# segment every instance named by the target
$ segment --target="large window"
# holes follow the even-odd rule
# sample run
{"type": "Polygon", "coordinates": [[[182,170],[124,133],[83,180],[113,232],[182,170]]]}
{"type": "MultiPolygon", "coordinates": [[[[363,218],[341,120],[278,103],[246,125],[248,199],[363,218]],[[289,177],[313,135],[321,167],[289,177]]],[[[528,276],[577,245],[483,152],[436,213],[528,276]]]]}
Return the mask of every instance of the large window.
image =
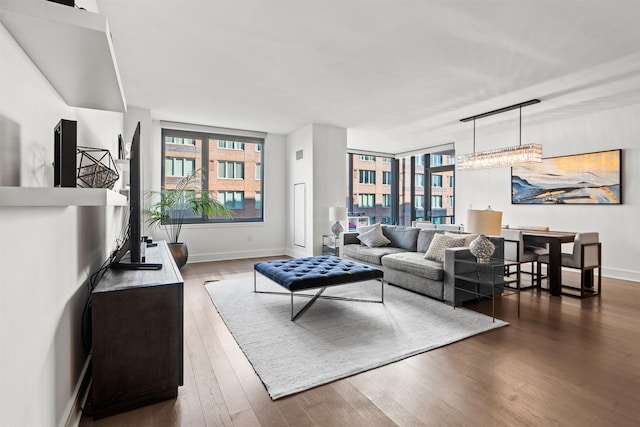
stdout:
{"type": "Polygon", "coordinates": [[[163,158],[162,185],[163,189],[173,189],[187,173],[200,170],[200,182],[195,191],[206,190],[233,211],[233,218],[229,220],[222,218],[210,218],[205,215],[196,217],[191,214],[185,223],[216,222],[263,222],[263,173],[264,139],[259,137],[189,131],[183,130],[162,129],[162,154],[163,158]]]}
{"type": "Polygon", "coordinates": [[[383,218],[392,218],[394,186],[392,184],[392,168],[394,159],[373,154],[349,153],[346,160],[346,171],[348,178],[348,185],[346,197],[347,210],[353,214],[367,216],[372,223],[383,218]]]}
{"type": "Polygon", "coordinates": [[[414,156],[400,159],[399,164],[399,211],[398,224],[409,226],[413,220],[423,220],[441,224],[455,223],[454,208],[454,182],[455,154],[452,149],[440,152],[414,156]]]}
{"type": "Polygon", "coordinates": [[[413,220],[430,221],[434,223],[447,224],[455,223],[454,208],[454,185],[455,151],[452,149],[444,151],[400,158],[386,157],[358,153],[348,154],[346,164],[348,177],[347,200],[348,212],[368,216],[371,222],[379,221],[401,225],[410,226],[413,220]]]}
{"type": "Polygon", "coordinates": [[[362,184],[375,184],[375,170],[360,170],[359,173],[359,183],[362,184]]]}

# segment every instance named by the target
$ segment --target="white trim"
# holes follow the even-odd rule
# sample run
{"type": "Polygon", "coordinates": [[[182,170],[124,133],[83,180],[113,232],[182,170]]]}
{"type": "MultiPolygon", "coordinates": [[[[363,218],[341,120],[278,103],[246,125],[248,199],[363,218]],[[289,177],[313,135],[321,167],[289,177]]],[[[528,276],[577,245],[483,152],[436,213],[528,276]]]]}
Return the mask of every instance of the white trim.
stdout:
{"type": "Polygon", "coordinates": [[[610,268],[603,267],[602,272],[603,277],[611,278],[624,280],[638,282],[640,283],[640,271],[634,271],[622,269],[610,268]]]}
{"type": "Polygon", "coordinates": [[[204,125],[167,121],[160,121],[161,128],[173,130],[191,131],[218,134],[222,134],[246,137],[265,139],[268,133],[264,132],[218,127],[204,125]]]}

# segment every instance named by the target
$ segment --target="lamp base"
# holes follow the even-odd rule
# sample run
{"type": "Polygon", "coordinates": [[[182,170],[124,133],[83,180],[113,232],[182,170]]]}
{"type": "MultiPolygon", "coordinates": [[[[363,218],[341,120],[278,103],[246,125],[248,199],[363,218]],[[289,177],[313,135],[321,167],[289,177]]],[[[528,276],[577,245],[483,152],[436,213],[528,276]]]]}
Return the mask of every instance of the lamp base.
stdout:
{"type": "Polygon", "coordinates": [[[331,228],[331,230],[335,237],[337,238],[341,232],[342,233],[344,230],[344,229],[340,222],[341,221],[336,221],[336,222],[331,228]]]}
{"type": "Polygon", "coordinates": [[[472,255],[476,257],[478,263],[488,263],[495,250],[495,246],[487,236],[481,234],[470,244],[469,249],[472,255]]]}

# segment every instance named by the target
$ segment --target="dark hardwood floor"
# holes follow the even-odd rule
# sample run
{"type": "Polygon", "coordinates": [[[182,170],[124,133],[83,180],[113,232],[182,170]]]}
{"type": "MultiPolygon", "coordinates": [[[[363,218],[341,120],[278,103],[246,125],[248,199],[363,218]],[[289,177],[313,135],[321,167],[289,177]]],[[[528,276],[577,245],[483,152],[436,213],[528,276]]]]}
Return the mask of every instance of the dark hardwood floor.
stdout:
{"type": "MultiPolygon", "coordinates": [[[[271,400],[262,384],[215,310],[202,282],[251,272],[255,259],[229,261],[189,264],[181,270],[185,281],[185,382],[177,398],[96,421],[83,415],[80,426],[291,426],[319,425],[324,426],[462,426],[637,426],[640,422],[640,283],[603,278],[603,296],[583,300],[567,297],[553,297],[544,291],[523,291],[521,295],[521,316],[517,315],[514,295],[496,301],[496,316],[507,321],[510,325],[370,371],[275,401],[271,400]]],[[[490,302],[471,305],[471,309],[490,313],[490,302]]],[[[577,276],[563,272],[565,282],[577,281],[577,276]]]]}

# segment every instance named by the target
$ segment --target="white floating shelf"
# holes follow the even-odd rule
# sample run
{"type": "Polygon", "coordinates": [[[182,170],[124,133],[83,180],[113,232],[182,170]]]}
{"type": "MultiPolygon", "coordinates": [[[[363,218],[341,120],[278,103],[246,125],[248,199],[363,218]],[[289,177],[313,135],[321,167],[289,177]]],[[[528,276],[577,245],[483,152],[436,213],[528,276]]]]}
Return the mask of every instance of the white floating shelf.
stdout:
{"type": "Polygon", "coordinates": [[[126,104],[106,17],[95,13],[48,1],[0,0],[0,21],[69,106],[121,112],[126,112],[126,104]]]}
{"type": "Polygon", "coordinates": [[[127,197],[111,190],[105,189],[81,188],[56,188],[34,187],[0,187],[0,207],[38,207],[89,206],[123,206],[127,205],[127,197]]]}

